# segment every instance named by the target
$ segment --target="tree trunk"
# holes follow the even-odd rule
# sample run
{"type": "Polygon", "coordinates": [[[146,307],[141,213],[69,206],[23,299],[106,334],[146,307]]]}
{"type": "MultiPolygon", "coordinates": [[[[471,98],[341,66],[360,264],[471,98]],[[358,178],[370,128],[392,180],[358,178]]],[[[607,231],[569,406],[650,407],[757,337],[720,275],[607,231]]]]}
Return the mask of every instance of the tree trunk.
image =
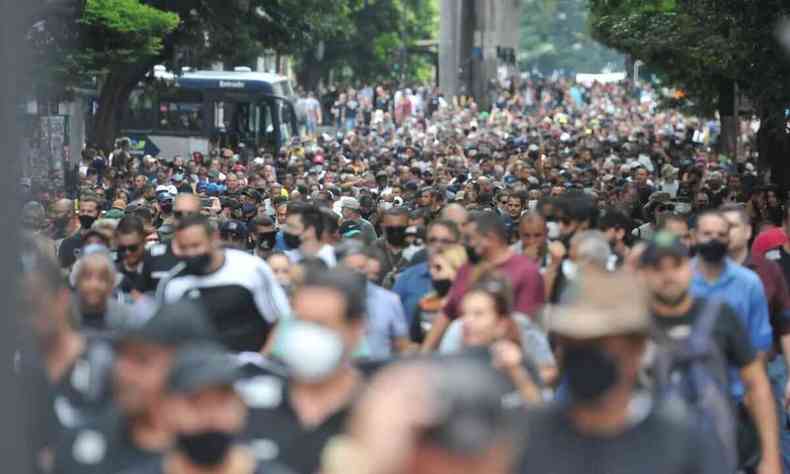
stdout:
{"type": "Polygon", "coordinates": [[[114,142],[120,131],[120,125],[121,117],[129,99],[131,93],[140,81],[144,78],[146,73],[157,63],[159,58],[137,64],[115,67],[107,76],[101,87],[98,108],[94,123],[93,140],[97,146],[106,151],[113,150],[114,142]]]}
{"type": "Polygon", "coordinates": [[[731,159],[735,159],[737,155],[738,123],[735,100],[735,81],[728,79],[721,79],[719,83],[719,88],[718,109],[721,125],[721,132],[719,140],[719,152],[725,154],[731,159]]]}
{"type": "Polygon", "coordinates": [[[311,52],[307,52],[303,57],[301,70],[299,71],[298,78],[305,91],[313,91],[318,92],[318,87],[320,82],[322,69],[321,66],[321,62],[316,60],[311,52]]]}
{"type": "Polygon", "coordinates": [[[771,171],[771,180],[780,190],[782,198],[786,198],[788,190],[790,190],[790,167],[787,159],[790,152],[790,143],[784,118],[784,111],[780,105],[779,110],[768,110],[763,112],[761,119],[761,125],[757,137],[758,150],[761,162],[770,167],[771,171]]]}

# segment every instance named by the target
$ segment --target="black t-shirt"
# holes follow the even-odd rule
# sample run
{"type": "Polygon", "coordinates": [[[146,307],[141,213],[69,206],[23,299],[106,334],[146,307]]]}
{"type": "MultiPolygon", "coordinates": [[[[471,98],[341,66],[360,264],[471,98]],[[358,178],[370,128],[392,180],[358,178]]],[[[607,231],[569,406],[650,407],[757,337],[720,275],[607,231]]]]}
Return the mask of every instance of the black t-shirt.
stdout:
{"type": "Polygon", "coordinates": [[[288,382],[280,378],[271,376],[258,378],[250,382],[254,386],[249,386],[247,392],[253,396],[244,397],[250,407],[244,438],[248,443],[254,455],[260,460],[280,463],[300,474],[313,474],[319,470],[323,450],[329,441],[335,436],[343,432],[350,412],[350,403],[327,418],[317,426],[303,426],[290,402],[288,382]]]}
{"type": "Polygon", "coordinates": [[[790,282],[790,256],[784,248],[785,247],[780,247],[766,252],[765,257],[768,260],[775,261],[781,268],[784,274],[786,281],[790,282]]]}
{"type": "MultiPolygon", "coordinates": [[[[722,303],[719,315],[712,330],[712,337],[729,365],[739,368],[743,368],[754,360],[757,354],[740,319],[728,305],[722,303]]],[[[671,339],[688,337],[694,323],[701,313],[705,304],[704,299],[695,299],[690,311],[683,316],[669,317],[662,317],[654,315],[654,320],[658,328],[671,339]]]]}
{"type": "Polygon", "coordinates": [[[517,473],[565,474],[719,474],[727,471],[710,435],[705,436],[689,422],[691,418],[679,407],[651,407],[649,401],[634,399],[633,405],[632,424],[620,434],[606,437],[583,434],[576,429],[563,406],[556,404],[529,413],[525,420],[527,440],[517,473]]]}
{"type": "Polygon", "coordinates": [[[161,453],[144,450],[137,446],[132,439],[128,424],[122,415],[116,410],[110,410],[93,424],[65,432],[59,441],[55,450],[54,472],[60,474],[114,474],[149,464],[161,459],[161,453]]]}
{"type": "Polygon", "coordinates": [[[143,293],[154,293],[160,281],[179,261],[177,257],[173,253],[171,244],[156,244],[146,251],[140,276],[136,279],[137,289],[143,293]]]}
{"type": "Polygon", "coordinates": [[[58,256],[60,264],[62,268],[69,268],[75,263],[77,259],[84,242],[81,231],[79,231],[71,236],[64,239],[59,247],[58,256]]]}

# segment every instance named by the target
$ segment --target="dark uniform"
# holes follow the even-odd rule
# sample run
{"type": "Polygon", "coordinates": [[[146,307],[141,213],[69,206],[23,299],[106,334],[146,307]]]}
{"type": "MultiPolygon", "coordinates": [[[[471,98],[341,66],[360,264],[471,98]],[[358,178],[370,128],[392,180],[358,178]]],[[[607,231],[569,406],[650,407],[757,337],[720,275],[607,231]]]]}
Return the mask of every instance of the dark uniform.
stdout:
{"type": "Polygon", "coordinates": [[[143,293],[153,294],[156,290],[159,283],[179,261],[172,249],[172,243],[166,244],[156,244],[147,250],[144,257],[142,269],[139,276],[136,280],[137,286],[137,290],[143,293]]]}

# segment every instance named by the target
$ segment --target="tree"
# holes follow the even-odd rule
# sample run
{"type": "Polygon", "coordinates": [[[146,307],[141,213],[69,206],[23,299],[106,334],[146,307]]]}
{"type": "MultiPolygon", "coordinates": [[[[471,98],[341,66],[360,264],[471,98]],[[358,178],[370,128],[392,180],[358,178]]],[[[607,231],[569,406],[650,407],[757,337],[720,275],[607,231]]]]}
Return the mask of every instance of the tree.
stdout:
{"type": "MultiPolygon", "coordinates": [[[[682,88],[698,111],[709,115],[718,110],[724,128],[733,128],[735,123],[735,89],[748,99],[761,122],[757,143],[761,161],[771,167],[773,180],[785,191],[790,190],[790,170],[785,161],[790,145],[785,113],[790,104],[790,84],[786,80],[790,71],[790,62],[774,35],[779,20],[790,14],[790,5],[780,0],[697,0],[693,2],[676,0],[591,0],[591,24],[595,37],[609,46],[627,53],[659,71],[666,83],[682,88]]],[[[733,143],[725,136],[725,142],[733,143]]]]}
{"type": "Polygon", "coordinates": [[[298,75],[301,83],[308,89],[316,89],[322,75],[327,76],[332,69],[341,77],[350,76],[359,81],[368,81],[418,77],[428,63],[423,55],[411,54],[418,49],[415,44],[420,40],[433,39],[438,27],[438,12],[435,0],[345,0],[349,12],[348,21],[344,28],[321,38],[324,55],[318,55],[314,44],[303,49],[300,55],[298,75]]]}
{"type": "Polygon", "coordinates": [[[81,0],[81,4],[76,17],[62,23],[48,22],[36,29],[31,36],[35,49],[46,68],[37,86],[37,90],[48,90],[52,84],[63,84],[65,91],[86,81],[96,81],[99,86],[99,104],[92,138],[101,147],[110,148],[118,133],[119,118],[127,103],[131,91],[150,74],[154,65],[163,64],[178,72],[181,66],[203,67],[217,61],[238,65],[251,64],[261,51],[270,48],[286,53],[299,50],[303,44],[314,43],[319,35],[327,34],[342,26],[342,19],[346,15],[345,0],[164,0],[81,0]]]}
{"type": "Polygon", "coordinates": [[[560,69],[582,72],[595,73],[612,64],[620,65],[623,61],[623,56],[599,44],[591,37],[587,23],[587,0],[525,0],[521,17],[521,30],[519,62],[522,69],[536,69],[548,73],[560,69]]]}

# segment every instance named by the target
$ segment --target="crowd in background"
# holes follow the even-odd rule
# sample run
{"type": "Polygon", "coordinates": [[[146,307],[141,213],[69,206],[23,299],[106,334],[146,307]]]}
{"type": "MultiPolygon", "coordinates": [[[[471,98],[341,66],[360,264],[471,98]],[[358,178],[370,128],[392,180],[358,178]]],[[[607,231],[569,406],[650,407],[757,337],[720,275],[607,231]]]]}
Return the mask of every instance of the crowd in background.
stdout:
{"type": "Polygon", "coordinates": [[[245,153],[225,148],[184,156],[134,156],[123,138],[109,154],[88,146],[74,171],[75,192],[70,194],[25,181],[21,267],[30,341],[21,342],[15,365],[23,383],[30,383],[36,469],[44,473],[501,473],[654,472],[659,473],[790,472],[790,435],[785,407],[790,400],[786,361],[790,360],[790,229],[785,197],[758,168],[745,126],[743,157],[727,156],[717,151],[718,123],[659,108],[662,92],[645,83],[580,84],[568,79],[534,78],[497,91],[492,107],[483,110],[470,98],[446,98],[435,88],[366,87],[337,91],[330,100],[303,93],[294,106],[304,133],[281,148],[245,153]]]}

